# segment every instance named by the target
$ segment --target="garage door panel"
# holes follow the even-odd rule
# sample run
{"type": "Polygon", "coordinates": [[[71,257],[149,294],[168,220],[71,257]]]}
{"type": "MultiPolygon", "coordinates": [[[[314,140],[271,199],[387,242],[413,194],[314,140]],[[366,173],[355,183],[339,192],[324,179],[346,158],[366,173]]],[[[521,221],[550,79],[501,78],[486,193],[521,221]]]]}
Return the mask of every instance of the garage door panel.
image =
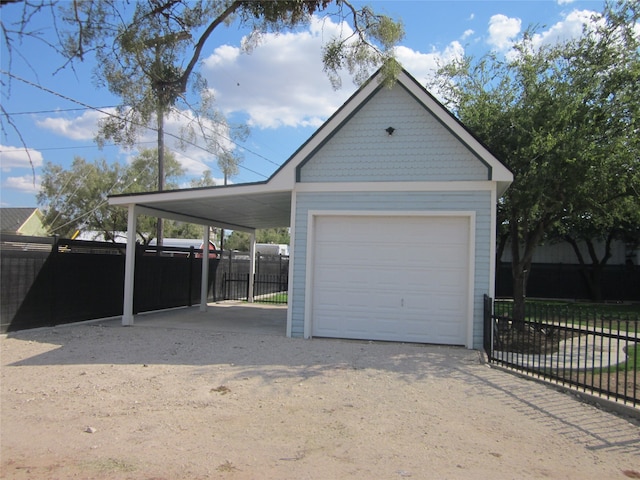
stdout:
{"type": "Polygon", "coordinates": [[[348,338],[407,341],[431,343],[465,344],[466,312],[469,271],[469,217],[400,216],[396,217],[320,217],[316,218],[314,238],[314,257],[312,277],[311,335],[348,338]]]}

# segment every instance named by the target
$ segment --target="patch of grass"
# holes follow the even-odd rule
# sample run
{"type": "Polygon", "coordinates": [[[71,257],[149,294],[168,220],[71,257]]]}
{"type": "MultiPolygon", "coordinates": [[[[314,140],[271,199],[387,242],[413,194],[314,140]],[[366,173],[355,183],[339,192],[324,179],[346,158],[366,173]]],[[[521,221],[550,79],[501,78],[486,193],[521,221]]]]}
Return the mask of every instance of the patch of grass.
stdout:
{"type": "Polygon", "coordinates": [[[131,463],[121,459],[111,458],[102,458],[99,459],[83,462],[84,466],[89,469],[95,470],[102,473],[125,472],[132,472],[137,470],[137,467],[131,463]]]}
{"type": "MultiPolygon", "coordinates": [[[[620,304],[573,302],[550,300],[527,300],[525,308],[525,321],[529,322],[550,323],[555,323],[559,322],[569,327],[602,327],[606,329],[633,332],[640,329],[640,304],[620,304]]],[[[496,300],[495,305],[495,315],[511,317],[513,306],[513,302],[509,300],[496,300]]]]}
{"type": "Polygon", "coordinates": [[[533,299],[525,301],[527,306],[536,307],[544,307],[557,308],[569,313],[573,313],[579,316],[579,314],[595,316],[605,316],[609,317],[633,315],[640,315],[640,304],[604,303],[574,302],[547,300],[539,300],[533,299]]]}
{"type": "Polygon", "coordinates": [[[232,464],[229,460],[226,460],[225,463],[221,464],[217,467],[217,470],[221,472],[232,472],[240,470],[232,464]]]}
{"type": "Polygon", "coordinates": [[[624,371],[640,371],[640,347],[637,343],[635,346],[630,346],[626,351],[627,356],[627,360],[612,366],[608,369],[609,372],[624,371]]]}
{"type": "Polygon", "coordinates": [[[285,292],[279,292],[269,295],[261,296],[253,300],[257,303],[264,303],[285,304],[288,302],[288,294],[285,292]]]}

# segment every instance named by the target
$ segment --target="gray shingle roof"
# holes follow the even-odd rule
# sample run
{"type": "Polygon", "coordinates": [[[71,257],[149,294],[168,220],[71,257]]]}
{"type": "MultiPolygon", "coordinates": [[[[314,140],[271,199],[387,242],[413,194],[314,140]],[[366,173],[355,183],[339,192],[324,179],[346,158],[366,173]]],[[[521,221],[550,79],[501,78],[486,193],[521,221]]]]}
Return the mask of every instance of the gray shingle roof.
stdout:
{"type": "Polygon", "coordinates": [[[16,233],[21,226],[26,222],[36,209],[32,207],[27,207],[25,208],[0,208],[0,231],[7,233],[16,233]]]}

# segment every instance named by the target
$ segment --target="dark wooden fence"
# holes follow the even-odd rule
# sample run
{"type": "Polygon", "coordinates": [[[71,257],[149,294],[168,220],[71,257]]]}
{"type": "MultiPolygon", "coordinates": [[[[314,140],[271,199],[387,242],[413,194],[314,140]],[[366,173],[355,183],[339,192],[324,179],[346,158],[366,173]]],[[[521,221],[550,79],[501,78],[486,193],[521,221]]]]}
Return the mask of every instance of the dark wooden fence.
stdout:
{"type": "MultiPolygon", "coordinates": [[[[534,298],[567,299],[592,300],[584,274],[578,264],[532,264],[527,284],[527,297],[534,298]]],[[[603,270],[601,281],[603,301],[617,302],[632,301],[640,301],[640,265],[606,265],[603,270]]],[[[511,263],[502,263],[497,267],[496,278],[496,296],[502,298],[512,298],[513,294],[512,286],[511,263]]]]}
{"type": "MultiPolygon", "coordinates": [[[[4,332],[122,315],[125,245],[47,238],[0,235],[0,332],[4,332]]],[[[139,245],[136,254],[136,274],[134,290],[134,313],[192,305],[200,303],[202,259],[196,256],[202,251],[195,249],[162,248],[160,254],[139,245]]],[[[231,299],[225,287],[224,276],[230,274],[249,274],[249,255],[226,251],[218,252],[218,258],[209,259],[209,281],[207,302],[231,299]]],[[[288,257],[260,256],[256,262],[257,275],[279,275],[288,272],[288,257]]]]}

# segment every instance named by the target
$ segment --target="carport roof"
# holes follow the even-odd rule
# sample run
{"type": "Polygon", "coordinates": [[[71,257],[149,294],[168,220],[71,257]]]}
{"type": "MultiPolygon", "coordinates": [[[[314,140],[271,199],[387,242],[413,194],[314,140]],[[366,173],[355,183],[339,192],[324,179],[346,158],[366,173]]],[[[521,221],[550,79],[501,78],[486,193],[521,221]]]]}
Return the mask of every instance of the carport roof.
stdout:
{"type": "Polygon", "coordinates": [[[120,195],[109,197],[110,204],[122,206],[135,204],[141,213],[164,218],[237,230],[250,231],[261,228],[286,227],[290,225],[291,209],[291,189],[281,189],[269,188],[266,181],[256,183],[175,190],[170,191],[120,195]]]}

